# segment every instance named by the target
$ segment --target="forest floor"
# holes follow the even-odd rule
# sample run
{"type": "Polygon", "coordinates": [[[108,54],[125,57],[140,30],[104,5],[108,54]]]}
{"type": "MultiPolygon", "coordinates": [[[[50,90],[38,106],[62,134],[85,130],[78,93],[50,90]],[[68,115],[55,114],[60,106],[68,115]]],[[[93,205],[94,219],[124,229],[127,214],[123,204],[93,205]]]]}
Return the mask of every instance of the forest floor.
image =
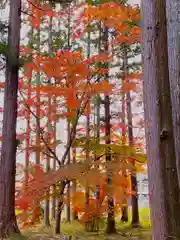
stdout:
{"type": "MultiPolygon", "coordinates": [[[[140,216],[141,228],[136,229],[131,227],[129,222],[124,224],[120,222],[120,216],[117,216],[116,221],[117,234],[109,235],[104,234],[106,224],[103,220],[100,224],[100,231],[97,233],[90,233],[85,232],[83,226],[78,222],[67,223],[63,219],[61,229],[63,234],[61,235],[54,235],[54,224],[52,221],[52,227],[47,228],[42,225],[44,224],[41,224],[31,229],[27,229],[23,231],[22,230],[22,235],[21,237],[17,236],[12,236],[11,240],[31,240],[29,239],[36,240],[60,240],[67,239],[63,237],[66,236],[72,236],[72,240],[128,240],[151,240],[151,230],[149,214],[149,209],[141,209],[140,212],[140,216]]],[[[129,215],[129,219],[131,219],[131,212],[129,215]]]]}

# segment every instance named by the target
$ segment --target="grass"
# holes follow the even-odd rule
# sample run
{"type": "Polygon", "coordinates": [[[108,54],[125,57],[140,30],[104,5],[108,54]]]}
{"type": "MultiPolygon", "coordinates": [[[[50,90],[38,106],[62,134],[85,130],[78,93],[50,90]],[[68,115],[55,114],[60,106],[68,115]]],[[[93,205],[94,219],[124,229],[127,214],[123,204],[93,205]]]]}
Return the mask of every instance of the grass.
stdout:
{"type": "MultiPolygon", "coordinates": [[[[130,222],[123,224],[120,220],[120,216],[117,216],[116,219],[117,234],[109,235],[107,235],[103,232],[105,232],[106,223],[105,219],[101,221],[100,226],[100,231],[97,233],[89,233],[85,232],[83,226],[78,222],[66,223],[68,222],[62,221],[61,231],[62,230],[63,235],[72,235],[74,240],[76,236],[78,240],[129,240],[150,240],[151,238],[150,230],[151,224],[150,226],[149,210],[148,208],[144,208],[139,210],[140,216],[141,228],[137,229],[135,229],[131,228],[130,223],[130,222]]],[[[38,240],[57,239],[62,240],[61,236],[55,236],[54,231],[54,222],[52,222],[52,227],[48,228],[43,226],[43,224],[36,226],[35,228],[22,231],[22,237],[17,236],[13,235],[10,239],[17,240],[24,240],[31,239],[38,240]]],[[[131,211],[129,211],[129,219],[131,219],[131,211]]]]}

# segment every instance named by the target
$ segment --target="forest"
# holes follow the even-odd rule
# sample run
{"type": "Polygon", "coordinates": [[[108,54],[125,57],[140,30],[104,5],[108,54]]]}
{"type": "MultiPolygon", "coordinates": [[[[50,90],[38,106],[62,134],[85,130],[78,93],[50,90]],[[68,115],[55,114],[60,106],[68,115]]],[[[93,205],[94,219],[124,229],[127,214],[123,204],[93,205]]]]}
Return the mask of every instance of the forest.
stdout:
{"type": "Polygon", "coordinates": [[[180,0],[144,0],[140,1],[114,0],[0,0],[0,6],[0,212],[0,239],[69,240],[116,240],[127,239],[180,240],[180,65],[180,13],[180,0]]]}

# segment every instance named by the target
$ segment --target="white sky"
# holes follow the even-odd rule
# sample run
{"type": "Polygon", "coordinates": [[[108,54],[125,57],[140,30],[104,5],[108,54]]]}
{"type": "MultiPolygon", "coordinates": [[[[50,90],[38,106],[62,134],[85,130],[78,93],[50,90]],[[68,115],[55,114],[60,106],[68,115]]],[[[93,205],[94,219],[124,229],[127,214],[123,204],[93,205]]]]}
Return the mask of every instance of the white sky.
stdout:
{"type": "Polygon", "coordinates": [[[128,2],[131,4],[140,4],[140,0],[129,0],[128,2]]]}

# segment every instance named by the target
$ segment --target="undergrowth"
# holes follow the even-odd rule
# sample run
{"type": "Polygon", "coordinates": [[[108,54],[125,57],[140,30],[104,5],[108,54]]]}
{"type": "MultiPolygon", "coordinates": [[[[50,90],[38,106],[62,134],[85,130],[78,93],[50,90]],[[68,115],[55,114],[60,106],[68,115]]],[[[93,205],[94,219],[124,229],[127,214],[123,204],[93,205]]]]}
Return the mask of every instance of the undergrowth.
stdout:
{"type": "Polygon", "coordinates": [[[77,221],[71,222],[73,223],[68,223],[64,220],[62,220],[61,230],[63,234],[58,236],[54,234],[54,221],[51,222],[51,227],[48,228],[43,226],[43,223],[35,226],[34,228],[28,229],[22,231],[22,237],[13,235],[11,238],[12,240],[29,239],[39,240],[56,239],[60,239],[58,240],[65,239],[61,236],[72,236],[72,240],[109,240],[121,240],[125,239],[142,240],[150,240],[151,238],[150,229],[151,227],[149,213],[149,208],[139,209],[140,215],[140,219],[141,227],[137,229],[131,227],[130,223],[131,217],[131,211],[129,211],[129,223],[122,223],[120,220],[120,215],[116,216],[116,220],[117,234],[107,235],[103,232],[105,232],[106,223],[106,219],[101,219],[100,226],[100,231],[95,233],[88,232],[88,233],[84,231],[83,225],[77,221]]]}

